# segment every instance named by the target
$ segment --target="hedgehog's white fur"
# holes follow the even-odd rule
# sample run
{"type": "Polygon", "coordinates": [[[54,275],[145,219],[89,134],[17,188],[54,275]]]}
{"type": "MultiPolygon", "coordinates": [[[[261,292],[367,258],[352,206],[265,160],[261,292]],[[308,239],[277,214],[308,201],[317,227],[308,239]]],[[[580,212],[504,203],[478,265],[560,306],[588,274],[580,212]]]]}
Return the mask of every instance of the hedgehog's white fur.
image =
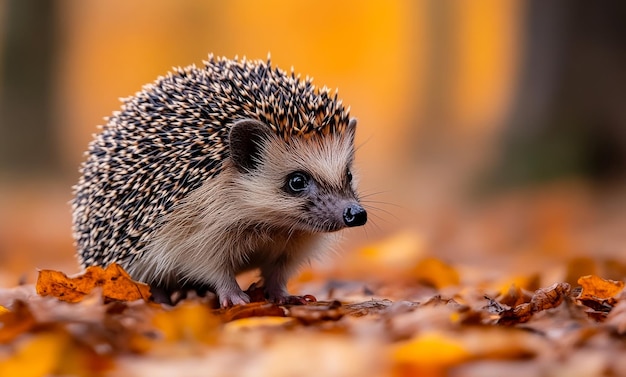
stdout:
{"type": "Polygon", "coordinates": [[[191,284],[211,285],[221,297],[235,294],[235,299],[243,297],[234,279],[237,273],[253,268],[260,268],[266,285],[276,284],[282,290],[287,279],[299,265],[309,260],[312,255],[333,234],[321,233],[324,229],[316,229],[313,219],[309,223],[301,209],[301,201],[281,191],[281,182],[289,172],[303,170],[309,171],[315,180],[329,186],[342,187],[346,168],[351,165],[353,154],[352,135],[346,134],[306,139],[294,139],[290,145],[276,137],[263,145],[260,165],[257,171],[243,175],[231,163],[225,164],[220,174],[189,194],[173,211],[162,219],[162,225],[147,246],[142,258],[135,261],[127,267],[130,273],[140,280],[167,286],[183,275],[191,284]],[[278,260],[286,267],[276,274],[278,260]]]}

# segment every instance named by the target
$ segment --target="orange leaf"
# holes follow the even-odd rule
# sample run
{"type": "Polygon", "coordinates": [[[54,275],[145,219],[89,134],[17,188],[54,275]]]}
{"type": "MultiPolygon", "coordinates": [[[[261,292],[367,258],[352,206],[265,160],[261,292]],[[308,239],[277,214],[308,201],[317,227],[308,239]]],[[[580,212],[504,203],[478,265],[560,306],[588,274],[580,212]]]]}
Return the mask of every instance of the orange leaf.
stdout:
{"type": "Polygon", "coordinates": [[[594,299],[592,298],[607,299],[613,297],[620,293],[624,287],[624,282],[620,281],[606,280],[594,275],[587,275],[579,278],[578,282],[582,287],[582,291],[578,299],[594,299]]]}
{"type": "Polygon", "coordinates": [[[459,273],[454,268],[438,259],[430,257],[428,257],[421,260],[416,266],[414,270],[414,276],[421,282],[432,286],[439,289],[445,287],[458,285],[460,281],[459,273]]]}
{"type": "Polygon", "coordinates": [[[183,302],[170,311],[165,311],[157,312],[152,319],[152,323],[161,333],[165,341],[172,342],[177,342],[183,340],[187,341],[192,340],[210,344],[214,342],[216,337],[216,332],[221,322],[217,316],[213,315],[211,311],[206,305],[197,303],[183,302]]]}
{"type": "Polygon", "coordinates": [[[400,344],[393,349],[392,354],[392,359],[394,363],[394,376],[443,376],[447,367],[457,364],[469,358],[470,354],[462,343],[455,339],[439,333],[432,332],[423,334],[409,341],[400,344]]]}
{"type": "Polygon", "coordinates": [[[106,269],[96,266],[88,267],[83,274],[75,277],[69,277],[62,272],[50,270],[40,270],[36,286],[37,293],[42,296],[51,295],[61,300],[72,302],[79,302],[96,287],[101,287],[103,297],[109,300],[128,301],[132,301],[140,299],[148,300],[150,296],[150,289],[148,285],[134,281],[131,278],[118,264],[111,264],[106,269]]]}
{"type": "Polygon", "coordinates": [[[23,302],[19,300],[15,302],[13,310],[5,312],[0,314],[0,343],[6,343],[10,342],[23,333],[28,331],[35,326],[36,322],[28,306],[23,302]]]}
{"type": "Polygon", "coordinates": [[[67,335],[63,333],[50,332],[48,333],[41,333],[34,336],[18,346],[17,351],[10,358],[0,361],[0,375],[5,376],[40,376],[56,374],[62,354],[68,343],[69,339],[67,335]]]}
{"type": "Polygon", "coordinates": [[[280,328],[288,326],[286,325],[291,325],[295,322],[294,318],[270,316],[264,317],[250,317],[238,319],[230,322],[224,325],[224,331],[230,332],[247,331],[251,329],[266,328],[280,328]]]}

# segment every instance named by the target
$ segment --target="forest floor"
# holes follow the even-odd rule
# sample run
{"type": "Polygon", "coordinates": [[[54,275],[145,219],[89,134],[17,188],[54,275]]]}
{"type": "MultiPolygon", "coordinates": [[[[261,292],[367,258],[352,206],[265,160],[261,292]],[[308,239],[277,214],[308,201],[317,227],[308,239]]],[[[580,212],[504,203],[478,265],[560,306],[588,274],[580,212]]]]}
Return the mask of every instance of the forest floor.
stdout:
{"type": "MultiPolygon", "coordinates": [[[[305,305],[276,305],[265,302],[254,285],[249,292],[258,302],[226,309],[217,309],[214,295],[190,295],[173,306],[152,303],[144,285],[130,281],[121,270],[91,271],[73,280],[56,271],[22,268],[39,280],[6,278],[19,275],[11,263],[3,263],[0,293],[0,376],[383,376],[626,376],[626,248],[625,198],[614,193],[602,195],[581,190],[555,190],[510,195],[480,206],[480,210],[448,214],[430,232],[420,232],[418,226],[399,230],[378,241],[366,242],[355,250],[314,263],[289,282],[293,294],[310,294],[318,299],[305,305]]],[[[255,279],[254,274],[241,277],[240,284],[247,288],[255,279]]]]}

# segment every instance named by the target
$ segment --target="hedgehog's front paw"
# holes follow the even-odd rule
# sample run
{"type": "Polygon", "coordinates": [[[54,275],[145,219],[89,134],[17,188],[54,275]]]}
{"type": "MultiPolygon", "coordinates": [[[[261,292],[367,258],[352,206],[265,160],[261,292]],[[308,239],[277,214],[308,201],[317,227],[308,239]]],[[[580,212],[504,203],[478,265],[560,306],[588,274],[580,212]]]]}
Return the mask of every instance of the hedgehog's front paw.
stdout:
{"type": "Polygon", "coordinates": [[[220,306],[224,308],[229,307],[236,305],[243,305],[251,302],[249,296],[242,291],[241,290],[237,291],[232,291],[218,292],[218,296],[220,301],[220,306]]]}

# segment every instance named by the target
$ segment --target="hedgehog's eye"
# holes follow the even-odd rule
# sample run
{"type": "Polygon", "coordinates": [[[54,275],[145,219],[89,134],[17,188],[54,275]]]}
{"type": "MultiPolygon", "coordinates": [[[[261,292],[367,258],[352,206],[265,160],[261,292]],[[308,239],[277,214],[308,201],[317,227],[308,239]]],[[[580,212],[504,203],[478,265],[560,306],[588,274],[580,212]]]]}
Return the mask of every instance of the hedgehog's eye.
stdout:
{"type": "Polygon", "coordinates": [[[309,178],[307,174],[303,172],[293,172],[287,176],[287,183],[286,187],[288,191],[294,194],[300,193],[308,188],[309,184],[309,178]]]}
{"type": "Polygon", "coordinates": [[[351,183],[353,179],[353,176],[350,170],[348,168],[347,170],[347,178],[349,183],[351,183]]]}

